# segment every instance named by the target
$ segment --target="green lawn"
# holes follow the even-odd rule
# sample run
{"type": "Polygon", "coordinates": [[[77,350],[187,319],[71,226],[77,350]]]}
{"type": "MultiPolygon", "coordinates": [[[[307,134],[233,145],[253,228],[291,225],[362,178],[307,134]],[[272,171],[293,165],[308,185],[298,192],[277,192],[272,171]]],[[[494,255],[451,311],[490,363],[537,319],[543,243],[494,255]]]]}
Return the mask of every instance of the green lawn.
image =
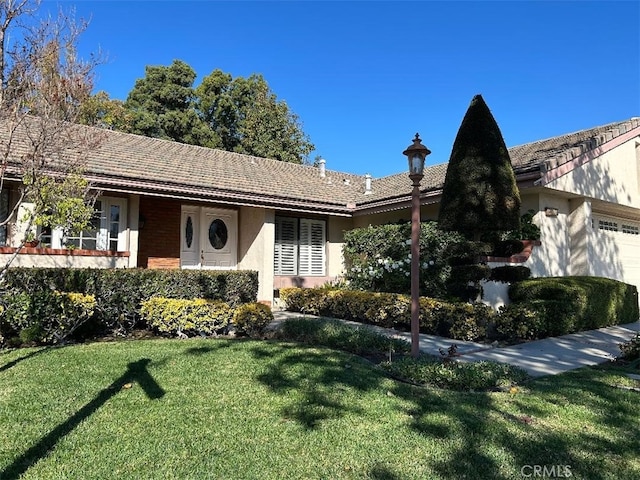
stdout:
{"type": "Polygon", "coordinates": [[[382,371],[361,358],[329,349],[272,341],[207,339],[198,340],[153,340],[89,344],[47,349],[26,349],[0,353],[0,479],[64,479],[155,478],[205,479],[369,478],[374,479],[479,479],[526,478],[535,466],[569,466],[572,479],[640,479],[640,393],[611,386],[623,382],[623,373],[611,368],[586,369],[530,382],[515,393],[464,393],[416,387],[387,378],[382,371]]]}

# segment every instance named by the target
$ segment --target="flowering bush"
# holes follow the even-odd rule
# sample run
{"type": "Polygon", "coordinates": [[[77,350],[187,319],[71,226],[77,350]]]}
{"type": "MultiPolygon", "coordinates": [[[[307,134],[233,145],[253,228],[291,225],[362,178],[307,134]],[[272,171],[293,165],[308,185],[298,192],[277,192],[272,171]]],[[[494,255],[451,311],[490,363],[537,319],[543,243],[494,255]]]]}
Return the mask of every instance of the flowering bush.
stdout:
{"type": "MultiPolygon", "coordinates": [[[[405,223],[366,227],[345,232],[345,243],[343,250],[346,267],[345,277],[351,288],[379,292],[408,293],[410,289],[411,256],[410,251],[410,222],[405,223]]],[[[450,273],[450,267],[447,258],[450,244],[462,241],[461,235],[453,232],[445,232],[438,230],[436,222],[423,222],[421,226],[420,245],[420,283],[421,294],[436,297],[446,296],[446,283],[450,273]]]]}

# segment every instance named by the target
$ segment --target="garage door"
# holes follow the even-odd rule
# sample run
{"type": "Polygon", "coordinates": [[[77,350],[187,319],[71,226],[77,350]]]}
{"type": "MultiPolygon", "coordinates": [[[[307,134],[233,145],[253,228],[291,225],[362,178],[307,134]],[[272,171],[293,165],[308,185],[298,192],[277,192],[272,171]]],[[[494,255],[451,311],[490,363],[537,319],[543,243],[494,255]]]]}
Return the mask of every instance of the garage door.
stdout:
{"type": "Polygon", "coordinates": [[[609,216],[593,214],[593,232],[594,236],[592,264],[594,268],[593,274],[617,279],[635,285],[640,289],[640,222],[609,216]]]}

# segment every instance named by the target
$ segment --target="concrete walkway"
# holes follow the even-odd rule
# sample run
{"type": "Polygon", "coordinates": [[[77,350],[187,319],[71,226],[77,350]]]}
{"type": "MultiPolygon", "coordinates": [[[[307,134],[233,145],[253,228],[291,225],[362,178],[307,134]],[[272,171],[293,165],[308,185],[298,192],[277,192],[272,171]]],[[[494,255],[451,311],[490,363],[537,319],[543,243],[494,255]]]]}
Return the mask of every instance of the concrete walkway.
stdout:
{"type": "MultiPolygon", "coordinates": [[[[420,334],[420,351],[440,357],[440,350],[445,351],[455,343],[460,361],[494,361],[514,365],[522,368],[534,377],[556,374],[586,366],[604,363],[611,360],[620,354],[619,344],[630,340],[640,329],[640,321],[629,324],[609,327],[552,338],[544,339],[507,347],[494,347],[493,345],[449,339],[432,335],[420,334]]],[[[289,318],[318,318],[311,315],[284,311],[275,311],[272,328],[277,328],[278,324],[289,318]]],[[[390,337],[411,341],[410,332],[401,332],[370,325],[363,325],[390,337]]],[[[342,321],[355,326],[363,326],[362,323],[342,321]]]]}

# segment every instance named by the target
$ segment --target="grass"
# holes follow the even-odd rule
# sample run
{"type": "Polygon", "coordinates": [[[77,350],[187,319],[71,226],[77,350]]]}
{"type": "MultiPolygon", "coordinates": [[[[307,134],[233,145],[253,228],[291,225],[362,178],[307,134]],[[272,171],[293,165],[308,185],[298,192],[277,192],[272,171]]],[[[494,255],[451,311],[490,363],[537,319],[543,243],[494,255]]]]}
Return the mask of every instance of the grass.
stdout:
{"type": "Polygon", "coordinates": [[[461,391],[507,390],[528,380],[529,376],[523,369],[514,366],[488,361],[471,363],[456,362],[451,359],[422,354],[417,360],[408,355],[411,345],[403,340],[390,338],[365,326],[352,326],[338,320],[323,318],[301,318],[284,321],[274,336],[279,339],[306,343],[316,346],[320,345],[364,356],[381,366],[381,368],[397,378],[420,385],[431,386],[461,391]]]}
{"type": "Polygon", "coordinates": [[[589,368],[532,381],[516,392],[464,393],[417,387],[390,379],[382,371],[358,356],[326,348],[281,341],[219,339],[159,340],[95,343],[48,349],[26,349],[0,352],[0,477],[4,479],[129,479],[221,479],[344,479],[359,478],[380,479],[523,478],[523,467],[530,465],[569,465],[572,478],[603,479],[640,479],[640,451],[639,393],[614,387],[626,378],[617,368],[589,368]]]}

